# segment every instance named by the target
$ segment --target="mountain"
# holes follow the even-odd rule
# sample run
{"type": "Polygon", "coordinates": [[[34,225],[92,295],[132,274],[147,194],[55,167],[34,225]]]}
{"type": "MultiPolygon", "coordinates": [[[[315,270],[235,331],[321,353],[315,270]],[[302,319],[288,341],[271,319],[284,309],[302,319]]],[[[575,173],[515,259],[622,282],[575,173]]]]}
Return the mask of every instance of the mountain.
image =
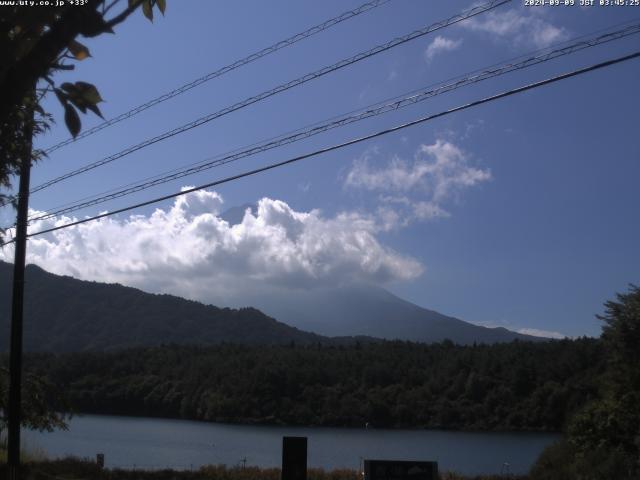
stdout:
{"type": "Polygon", "coordinates": [[[273,292],[261,295],[252,293],[250,297],[232,303],[239,305],[251,305],[287,324],[306,331],[328,336],[341,336],[364,335],[378,338],[407,340],[417,342],[438,342],[449,339],[459,344],[510,342],[517,339],[524,341],[543,341],[547,339],[520,334],[503,328],[489,328],[476,325],[417,306],[394,295],[381,287],[361,284],[355,285],[288,292],[273,292]]]}
{"type": "MultiPolygon", "coordinates": [[[[263,293],[245,291],[238,294],[235,299],[227,297],[227,304],[237,306],[251,305],[287,324],[308,331],[327,336],[346,336],[361,335],[392,340],[396,339],[420,342],[437,342],[448,339],[460,344],[510,342],[517,339],[524,341],[544,341],[548,339],[516,333],[501,327],[489,328],[476,325],[415,305],[396,296],[383,288],[371,285],[360,284],[346,286],[322,288],[310,290],[285,291],[269,290],[263,293]]],[[[241,223],[247,209],[256,214],[257,204],[245,204],[227,210],[219,216],[232,225],[241,223]]]]}
{"type": "MultiPolygon", "coordinates": [[[[24,338],[25,351],[44,351],[59,352],[114,349],[136,346],[147,346],[171,343],[212,345],[227,342],[247,344],[287,344],[293,341],[298,344],[327,343],[329,339],[285,325],[253,308],[232,309],[210,306],[169,295],[156,295],[120,285],[83,281],[68,277],[51,274],[34,265],[28,265],[26,271],[24,338]]],[[[8,350],[9,337],[11,284],[13,265],[0,261],[0,334],[0,351],[8,350]]]]}
{"type": "MultiPolygon", "coordinates": [[[[85,281],[49,273],[32,264],[26,268],[24,350],[60,352],[100,350],[167,344],[189,344],[212,345],[224,342],[247,344],[339,344],[374,341],[378,338],[408,340],[418,342],[437,342],[447,339],[459,344],[509,342],[515,339],[537,341],[542,339],[512,332],[503,328],[484,328],[423,308],[401,299],[379,287],[364,285],[264,294],[243,292],[241,299],[233,302],[242,308],[221,308],[169,295],[150,294],[137,289],[120,285],[85,281]]],[[[10,314],[10,287],[13,265],[0,261],[0,328],[6,333],[0,336],[0,351],[8,350],[10,314]]]]}

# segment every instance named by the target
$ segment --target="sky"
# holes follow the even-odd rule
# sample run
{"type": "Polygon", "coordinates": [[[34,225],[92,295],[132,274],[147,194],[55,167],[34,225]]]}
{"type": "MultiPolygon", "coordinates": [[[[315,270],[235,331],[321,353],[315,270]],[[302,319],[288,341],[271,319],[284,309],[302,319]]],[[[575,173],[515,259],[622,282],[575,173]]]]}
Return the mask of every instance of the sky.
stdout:
{"type": "MultiPolygon", "coordinates": [[[[602,304],[640,280],[640,223],[636,212],[640,199],[640,146],[638,130],[640,59],[618,65],[453,114],[261,174],[30,240],[27,260],[50,271],[89,280],[116,282],[154,292],[173,293],[206,302],[269,285],[292,291],[364,281],[381,285],[410,302],[477,324],[553,336],[599,335],[602,304]],[[230,207],[257,205],[235,226],[220,217],[230,207]]],[[[52,211],[61,205],[247,146],[379,102],[625,22],[640,21],[639,7],[527,7],[515,0],[492,11],[432,33],[138,151],[108,165],[33,194],[29,204],[34,213],[52,211]]],[[[107,119],[361,4],[357,1],[173,1],[151,24],[139,13],[115,29],[117,33],[83,41],[93,56],[55,80],[94,82],[105,101],[99,106],[107,119]]],[[[34,186],[188,122],[472,7],[469,1],[391,0],[386,4],[200,86],[103,131],[58,150],[33,168],[31,182],[34,186]]],[[[640,34],[431,98],[423,102],[94,207],[31,225],[31,232],[212,181],[359,137],[545,78],[639,50],[640,34]]],[[[44,104],[58,121],[50,132],[35,141],[43,149],[67,138],[61,105],[49,97],[44,104]]],[[[12,223],[14,213],[6,207],[0,214],[4,226],[12,223]]],[[[82,115],[83,129],[100,123],[100,118],[82,115]]],[[[0,257],[11,262],[13,249],[5,246],[0,257]]]]}

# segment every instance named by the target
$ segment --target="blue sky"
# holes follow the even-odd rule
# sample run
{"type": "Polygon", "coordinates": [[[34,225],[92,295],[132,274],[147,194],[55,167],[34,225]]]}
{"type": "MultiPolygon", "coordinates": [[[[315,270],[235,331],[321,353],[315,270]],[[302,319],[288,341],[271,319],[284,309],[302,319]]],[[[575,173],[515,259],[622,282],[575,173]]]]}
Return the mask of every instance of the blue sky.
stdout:
{"type": "MultiPolygon", "coordinates": [[[[215,189],[224,202],[212,193],[178,205],[170,201],[137,211],[134,221],[125,214],[82,231],[31,242],[29,259],[55,272],[86,278],[126,283],[152,291],[167,291],[209,301],[224,301],[224,288],[235,288],[231,277],[278,283],[282,288],[313,288],[314,283],[359,279],[377,282],[414,303],[479,324],[554,332],[573,336],[598,334],[602,303],[632,283],[640,283],[640,226],[635,209],[640,202],[640,146],[638,128],[640,61],[636,60],[483,106],[215,189]],[[203,234],[180,246],[180,235],[150,244],[141,232],[193,227],[200,207],[216,215],[230,207],[259,201],[267,197],[263,213],[239,230],[203,234]],[[210,252],[207,237],[244,256],[235,241],[252,228],[253,236],[242,245],[276,260],[267,265],[229,261],[229,256],[210,252]],[[288,230],[294,223],[303,229],[304,246],[288,230]],[[209,286],[205,289],[194,288],[193,278],[209,286]],[[208,250],[207,261],[191,253],[208,250]],[[177,220],[170,213],[191,211],[177,220]],[[292,253],[304,266],[292,266],[292,253]],[[158,280],[163,274],[172,276],[172,282],[158,280]],[[153,217],[156,207],[167,215],[153,217]]],[[[40,211],[216,155],[557,43],[640,17],[640,8],[526,7],[517,0],[472,20],[434,33],[140,151],[100,169],[32,195],[31,208],[40,211]]],[[[117,28],[116,35],[85,41],[93,56],[59,79],[95,82],[106,102],[100,105],[106,119],[355,6],[359,1],[313,1],[168,2],[167,15],[150,23],[139,14],[117,28]]],[[[394,1],[197,88],[104,131],[59,150],[33,168],[32,186],[177,126],[470,7],[469,1],[394,1]]],[[[78,218],[216,179],[379,130],[549,76],[638,50],[637,35],[433,98],[425,102],[78,213],[78,218]]],[[[45,148],[67,137],[60,106],[51,98],[46,105],[60,122],[37,144],[45,148]]],[[[85,129],[100,122],[98,118],[83,116],[85,129]]]]}

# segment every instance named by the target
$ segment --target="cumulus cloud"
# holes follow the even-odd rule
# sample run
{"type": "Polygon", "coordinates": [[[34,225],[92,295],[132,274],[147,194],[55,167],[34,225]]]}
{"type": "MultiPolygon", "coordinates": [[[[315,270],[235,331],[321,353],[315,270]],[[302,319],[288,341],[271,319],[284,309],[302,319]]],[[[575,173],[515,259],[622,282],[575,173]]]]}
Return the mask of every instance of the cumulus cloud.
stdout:
{"type": "Polygon", "coordinates": [[[425,58],[429,63],[437,54],[453,51],[459,48],[462,43],[462,39],[453,40],[442,36],[438,35],[429,45],[425,51],[425,58]]]}
{"type": "MultiPolygon", "coordinates": [[[[424,271],[418,260],[398,253],[382,245],[376,237],[377,227],[371,219],[355,213],[342,213],[327,219],[317,210],[306,212],[296,211],[283,201],[266,198],[260,199],[254,212],[249,207],[240,222],[231,224],[221,217],[222,197],[214,191],[198,191],[179,197],[166,209],[157,209],[149,215],[133,215],[126,218],[111,217],[30,238],[27,260],[55,273],[71,275],[82,279],[123,283],[149,291],[171,293],[203,301],[223,303],[225,296],[252,289],[269,288],[309,288],[322,285],[336,285],[352,281],[364,281],[382,284],[396,280],[413,279],[424,271]]],[[[37,222],[31,226],[31,232],[70,222],[70,218],[57,218],[37,222]]],[[[11,261],[13,254],[12,247],[0,251],[0,259],[11,261]]]]}
{"type": "Polygon", "coordinates": [[[564,28],[556,26],[535,13],[526,13],[513,9],[504,11],[493,11],[477,17],[473,17],[461,22],[460,26],[472,31],[485,32],[498,37],[513,39],[516,43],[532,45],[538,48],[543,48],[567,38],[568,34],[564,28]]]}
{"type": "Polygon", "coordinates": [[[399,226],[404,226],[412,220],[423,220],[446,217],[450,215],[445,208],[445,204],[458,197],[463,190],[491,179],[491,172],[487,169],[481,169],[470,165],[469,155],[453,143],[439,139],[432,145],[421,144],[412,162],[395,156],[383,166],[377,168],[372,165],[372,158],[379,152],[369,150],[360,158],[355,160],[345,177],[344,184],[345,188],[356,188],[380,193],[379,199],[382,204],[378,209],[382,229],[388,229],[399,226]]]}
{"type": "Polygon", "coordinates": [[[560,339],[569,338],[568,336],[559,332],[539,329],[533,328],[520,328],[515,331],[522,334],[545,338],[560,339]]]}

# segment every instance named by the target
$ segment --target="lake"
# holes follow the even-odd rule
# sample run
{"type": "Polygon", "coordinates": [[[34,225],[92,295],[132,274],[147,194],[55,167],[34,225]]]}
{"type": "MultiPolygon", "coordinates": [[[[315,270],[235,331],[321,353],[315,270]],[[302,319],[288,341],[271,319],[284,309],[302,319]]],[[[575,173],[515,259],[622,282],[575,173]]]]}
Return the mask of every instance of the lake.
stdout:
{"type": "Polygon", "coordinates": [[[470,475],[500,473],[508,466],[510,473],[526,473],[544,448],[560,437],[555,434],[521,433],[478,433],[426,430],[402,430],[302,427],[253,426],[208,423],[193,421],[130,417],[86,415],[74,417],[69,424],[69,430],[44,433],[27,431],[23,433],[23,442],[27,449],[41,449],[50,457],[74,456],[95,458],[96,453],[104,453],[106,467],[143,468],[153,469],[162,468],[190,469],[209,464],[239,465],[245,457],[247,466],[280,467],[282,436],[308,436],[308,466],[313,467],[358,469],[362,459],[438,460],[440,471],[451,470],[470,475]]]}

